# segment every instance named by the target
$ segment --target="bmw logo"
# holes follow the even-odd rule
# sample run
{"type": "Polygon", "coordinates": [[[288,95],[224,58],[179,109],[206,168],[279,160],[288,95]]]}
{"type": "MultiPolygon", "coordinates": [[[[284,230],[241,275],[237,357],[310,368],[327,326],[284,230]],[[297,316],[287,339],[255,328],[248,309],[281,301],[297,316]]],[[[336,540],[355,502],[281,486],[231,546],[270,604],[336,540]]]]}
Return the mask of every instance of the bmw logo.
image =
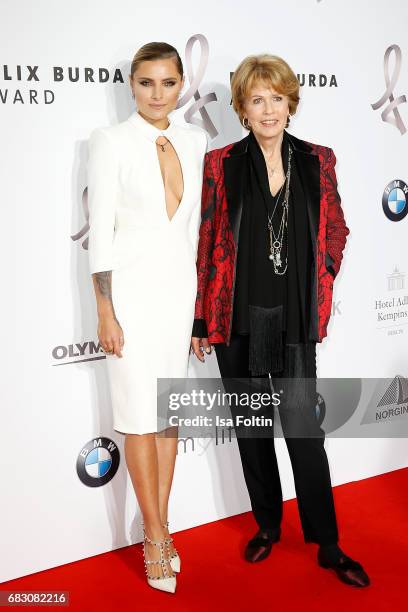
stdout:
{"type": "Polygon", "coordinates": [[[388,184],[383,193],[382,202],[384,212],[387,218],[393,221],[401,221],[408,213],[408,186],[403,180],[393,180],[388,184]]]}
{"type": "Polygon", "coordinates": [[[98,437],[88,442],[81,450],[78,456],[76,466],[78,476],[82,483],[91,487],[97,487],[105,485],[113,478],[117,471],[120,461],[120,455],[119,450],[116,445],[111,439],[103,437],[98,437]]]}

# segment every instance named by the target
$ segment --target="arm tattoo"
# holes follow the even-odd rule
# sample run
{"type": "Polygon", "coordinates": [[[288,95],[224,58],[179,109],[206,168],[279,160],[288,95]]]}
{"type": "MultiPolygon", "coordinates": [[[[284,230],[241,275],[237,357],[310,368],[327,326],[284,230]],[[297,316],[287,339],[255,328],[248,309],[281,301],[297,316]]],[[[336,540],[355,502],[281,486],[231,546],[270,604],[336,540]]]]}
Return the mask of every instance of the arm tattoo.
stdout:
{"type": "Polygon", "coordinates": [[[101,272],[97,272],[95,275],[96,282],[101,295],[108,298],[111,302],[111,271],[105,271],[101,272]]]}
{"type": "Polygon", "coordinates": [[[116,316],[112,300],[111,285],[112,275],[112,271],[101,271],[103,272],[98,272],[94,274],[97,286],[100,293],[104,298],[108,299],[111,305],[114,318],[118,324],[119,323],[116,316]]]}

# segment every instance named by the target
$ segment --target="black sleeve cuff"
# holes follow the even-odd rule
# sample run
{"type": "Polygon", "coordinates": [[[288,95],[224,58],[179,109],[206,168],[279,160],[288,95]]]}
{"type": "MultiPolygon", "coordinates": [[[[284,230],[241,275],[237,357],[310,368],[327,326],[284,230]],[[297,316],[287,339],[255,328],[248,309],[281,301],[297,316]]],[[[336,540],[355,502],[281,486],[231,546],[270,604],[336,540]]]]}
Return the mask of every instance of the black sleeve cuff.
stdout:
{"type": "Polygon", "coordinates": [[[194,321],[192,331],[192,336],[195,337],[202,338],[206,338],[208,337],[208,333],[207,326],[205,319],[194,319],[194,321]]]}
{"type": "Polygon", "coordinates": [[[333,267],[332,267],[334,263],[334,260],[328,252],[326,252],[325,262],[326,266],[326,268],[331,275],[332,275],[334,279],[336,275],[333,267]]]}

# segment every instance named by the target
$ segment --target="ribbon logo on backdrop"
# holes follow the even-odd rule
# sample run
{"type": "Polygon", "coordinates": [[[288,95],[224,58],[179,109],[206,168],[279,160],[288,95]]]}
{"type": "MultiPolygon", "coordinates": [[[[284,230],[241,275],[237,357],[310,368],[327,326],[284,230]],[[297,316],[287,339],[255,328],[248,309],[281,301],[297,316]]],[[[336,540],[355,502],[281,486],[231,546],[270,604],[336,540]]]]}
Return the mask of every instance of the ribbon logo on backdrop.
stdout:
{"type": "Polygon", "coordinates": [[[388,47],[384,56],[384,74],[386,86],[386,89],[382,97],[375,103],[371,105],[374,111],[376,110],[385,104],[388,98],[390,103],[385,107],[381,114],[382,120],[396,126],[402,135],[407,131],[403,121],[402,120],[397,107],[400,104],[407,102],[406,96],[402,95],[394,99],[393,91],[397,83],[400,73],[402,60],[401,57],[401,50],[399,46],[394,44],[388,47]],[[390,79],[389,62],[391,52],[394,52],[395,56],[395,64],[393,73],[390,79]],[[391,112],[395,116],[391,117],[391,112]]]}
{"type": "MultiPolygon", "coordinates": [[[[76,241],[80,239],[88,233],[90,227],[89,224],[89,219],[88,196],[88,189],[86,186],[82,195],[82,204],[84,215],[86,221],[84,225],[80,230],[80,231],[73,235],[71,235],[71,240],[76,241]]],[[[88,249],[88,236],[86,236],[82,243],[82,247],[86,250],[88,249]]]]}
{"type": "Polygon", "coordinates": [[[184,117],[187,123],[194,124],[206,130],[212,139],[218,135],[218,132],[204,107],[209,102],[218,100],[215,92],[208,93],[201,98],[198,89],[203,78],[208,61],[209,53],[209,47],[208,42],[204,35],[197,34],[190,37],[186,45],[185,55],[186,59],[186,67],[190,85],[188,89],[178,102],[176,109],[183,107],[192,97],[196,100],[185,112],[184,117]],[[192,52],[195,42],[199,42],[201,52],[198,69],[194,76],[192,61],[192,52]],[[203,119],[201,120],[193,116],[198,111],[203,119]]]}

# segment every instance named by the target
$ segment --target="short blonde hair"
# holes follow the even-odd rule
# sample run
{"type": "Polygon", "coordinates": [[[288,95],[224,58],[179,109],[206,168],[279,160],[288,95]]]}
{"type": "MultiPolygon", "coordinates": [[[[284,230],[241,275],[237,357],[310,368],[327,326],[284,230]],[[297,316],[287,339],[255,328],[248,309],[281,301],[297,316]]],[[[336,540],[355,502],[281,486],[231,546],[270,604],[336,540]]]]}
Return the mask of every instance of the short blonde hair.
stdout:
{"type": "Polygon", "coordinates": [[[254,86],[260,83],[266,83],[279,93],[288,96],[289,100],[289,112],[291,115],[295,114],[300,98],[299,95],[299,82],[296,75],[288,64],[280,56],[265,54],[247,56],[242,60],[233,74],[231,81],[232,104],[235,111],[238,114],[241,124],[244,116],[244,102],[246,97],[254,86]]]}

